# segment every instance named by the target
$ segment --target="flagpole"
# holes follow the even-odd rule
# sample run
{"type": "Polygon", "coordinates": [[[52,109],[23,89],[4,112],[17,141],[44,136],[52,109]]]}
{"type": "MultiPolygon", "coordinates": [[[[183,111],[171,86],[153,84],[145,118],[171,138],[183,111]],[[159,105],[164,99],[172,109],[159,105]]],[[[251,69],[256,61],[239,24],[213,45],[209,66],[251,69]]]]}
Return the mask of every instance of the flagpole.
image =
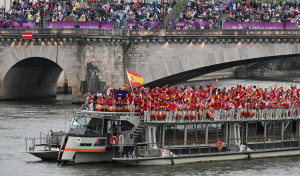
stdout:
{"type": "Polygon", "coordinates": [[[128,80],[130,84],[130,87],[133,93],[133,91],[132,84],[131,84],[128,73],[127,69],[126,67],[126,72],[128,80]]]}
{"type": "MultiPolygon", "coordinates": [[[[131,95],[133,93],[133,89],[130,81],[127,69],[126,67],[126,71],[127,77],[130,85],[131,91],[131,95]]],[[[130,102],[130,111],[132,108],[132,102],[130,102]]]]}

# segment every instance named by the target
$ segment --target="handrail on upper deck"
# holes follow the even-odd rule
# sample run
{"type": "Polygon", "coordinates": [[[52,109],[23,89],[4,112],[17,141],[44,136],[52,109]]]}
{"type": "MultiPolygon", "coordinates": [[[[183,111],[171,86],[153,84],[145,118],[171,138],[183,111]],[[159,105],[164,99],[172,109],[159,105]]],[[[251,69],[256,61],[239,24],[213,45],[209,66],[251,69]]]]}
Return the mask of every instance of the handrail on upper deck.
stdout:
{"type": "MultiPolygon", "coordinates": [[[[111,116],[141,116],[141,120],[145,122],[184,122],[207,121],[228,121],[251,120],[275,120],[293,118],[295,119],[299,117],[300,113],[300,107],[277,107],[271,108],[267,107],[262,109],[258,107],[256,108],[232,108],[216,109],[212,108],[202,109],[184,109],[184,108],[177,110],[157,109],[153,110],[153,109],[145,111],[141,110],[139,106],[129,105],[125,105],[123,106],[129,108],[125,111],[122,106],[119,106],[103,104],[102,106],[111,108],[110,111],[100,111],[80,110],[75,112],[78,114],[88,115],[111,116]],[[209,117],[208,111],[213,111],[213,117],[209,117]],[[121,107],[121,110],[117,108],[121,107]]],[[[85,109],[87,105],[83,105],[81,109],[85,109]]]]}
{"type": "Polygon", "coordinates": [[[253,120],[271,120],[294,119],[300,119],[300,107],[289,107],[287,108],[266,108],[262,109],[258,108],[253,109],[249,108],[241,108],[219,109],[207,109],[185,110],[172,111],[162,110],[153,110],[145,111],[142,120],[145,122],[155,122],[157,123],[161,122],[165,123],[166,122],[170,123],[177,122],[175,123],[184,122],[191,122],[222,121],[230,121],[253,120]],[[208,116],[208,111],[212,111],[214,117],[208,116]]]}

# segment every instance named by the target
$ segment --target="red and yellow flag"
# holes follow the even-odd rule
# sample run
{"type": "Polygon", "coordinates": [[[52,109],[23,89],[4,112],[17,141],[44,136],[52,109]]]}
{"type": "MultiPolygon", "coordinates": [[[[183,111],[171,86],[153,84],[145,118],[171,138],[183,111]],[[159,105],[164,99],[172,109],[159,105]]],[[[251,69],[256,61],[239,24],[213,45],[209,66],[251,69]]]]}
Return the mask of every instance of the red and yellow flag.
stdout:
{"type": "Polygon", "coordinates": [[[142,76],[137,73],[133,72],[127,70],[128,77],[131,84],[131,85],[139,87],[143,84],[143,80],[142,76]]]}

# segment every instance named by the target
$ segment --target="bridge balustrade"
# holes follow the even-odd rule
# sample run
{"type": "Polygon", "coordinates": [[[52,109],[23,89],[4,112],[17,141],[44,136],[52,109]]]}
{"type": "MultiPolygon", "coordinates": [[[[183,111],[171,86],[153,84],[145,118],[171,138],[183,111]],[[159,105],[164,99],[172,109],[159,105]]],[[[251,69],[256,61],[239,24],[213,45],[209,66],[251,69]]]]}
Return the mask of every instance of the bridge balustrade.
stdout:
{"type": "Polygon", "coordinates": [[[77,29],[67,28],[62,28],[60,29],[1,29],[0,34],[5,35],[17,34],[20,35],[25,31],[34,33],[33,35],[45,34],[49,35],[50,34],[56,35],[60,34],[71,35],[73,34],[77,36],[80,35],[85,35],[108,36],[120,36],[124,37],[131,36],[149,36],[153,37],[158,36],[195,36],[193,35],[200,36],[216,36],[214,37],[223,36],[295,36],[300,36],[300,29],[262,29],[240,30],[233,30],[229,29],[217,30],[132,30],[110,29],[93,29],[81,28],[77,29]]]}

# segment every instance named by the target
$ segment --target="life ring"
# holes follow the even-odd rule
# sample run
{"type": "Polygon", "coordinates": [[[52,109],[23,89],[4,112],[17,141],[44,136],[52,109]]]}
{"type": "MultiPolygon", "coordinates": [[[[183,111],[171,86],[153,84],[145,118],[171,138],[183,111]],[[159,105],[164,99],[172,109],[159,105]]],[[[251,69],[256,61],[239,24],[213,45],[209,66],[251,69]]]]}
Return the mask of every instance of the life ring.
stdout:
{"type": "Polygon", "coordinates": [[[222,149],[223,143],[220,141],[218,141],[217,144],[217,148],[220,152],[222,149]]]}
{"type": "Polygon", "coordinates": [[[211,120],[212,119],[214,118],[214,111],[212,110],[208,110],[207,114],[211,120]]]}
{"type": "Polygon", "coordinates": [[[110,139],[110,144],[115,145],[119,144],[118,143],[118,138],[115,136],[111,136],[110,139]]]}

